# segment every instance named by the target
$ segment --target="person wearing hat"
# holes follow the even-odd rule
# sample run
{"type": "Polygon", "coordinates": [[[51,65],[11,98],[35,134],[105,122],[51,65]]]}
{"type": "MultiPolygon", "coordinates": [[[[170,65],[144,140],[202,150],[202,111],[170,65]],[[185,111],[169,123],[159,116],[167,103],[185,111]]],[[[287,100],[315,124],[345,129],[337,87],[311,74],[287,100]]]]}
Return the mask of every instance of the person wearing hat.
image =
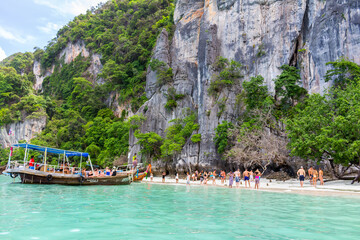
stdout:
{"type": "Polygon", "coordinates": [[[116,176],[117,172],[117,171],[116,167],[113,167],[111,176],[116,176]]]}
{"type": "Polygon", "coordinates": [[[305,175],[306,173],[304,169],[303,170],[303,166],[301,166],[297,173],[297,175],[299,178],[301,187],[303,187],[303,184],[305,179],[305,175]]]}

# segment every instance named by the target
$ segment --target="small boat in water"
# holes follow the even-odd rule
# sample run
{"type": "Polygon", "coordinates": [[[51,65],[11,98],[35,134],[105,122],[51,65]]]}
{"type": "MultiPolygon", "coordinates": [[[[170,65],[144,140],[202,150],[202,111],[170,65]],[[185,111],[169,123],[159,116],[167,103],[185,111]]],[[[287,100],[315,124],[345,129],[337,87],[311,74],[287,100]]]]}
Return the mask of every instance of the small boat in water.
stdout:
{"type": "Polygon", "coordinates": [[[87,158],[87,162],[90,166],[92,174],[94,172],[89,153],[64,150],[39,146],[25,143],[23,144],[14,144],[11,149],[7,166],[3,174],[6,174],[13,178],[20,177],[22,183],[29,184],[51,184],[74,185],[123,185],[130,184],[133,178],[133,171],[129,171],[121,172],[115,171],[115,173],[110,176],[103,175],[97,176],[90,176],[84,172],[80,168],[70,167],[69,161],[69,157],[80,156],[80,167],[82,162],[83,157],[87,158]],[[34,150],[44,152],[44,160],[42,164],[35,164],[27,160],[29,154],[29,150],[34,150]],[[13,147],[25,148],[24,161],[11,161],[13,147]],[[58,165],[51,165],[47,163],[47,153],[58,154],[59,156],[59,161],[58,165]]]}
{"type": "Polygon", "coordinates": [[[146,176],[147,173],[145,172],[140,172],[142,173],[134,174],[133,179],[134,182],[139,182],[143,180],[146,176]]]}

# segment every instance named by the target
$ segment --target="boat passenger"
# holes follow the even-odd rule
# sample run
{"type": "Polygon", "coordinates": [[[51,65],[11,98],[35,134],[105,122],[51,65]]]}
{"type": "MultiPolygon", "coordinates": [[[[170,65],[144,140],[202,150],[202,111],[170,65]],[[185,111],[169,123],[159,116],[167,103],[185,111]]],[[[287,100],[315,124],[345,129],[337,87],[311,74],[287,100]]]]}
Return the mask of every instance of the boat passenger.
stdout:
{"type": "Polygon", "coordinates": [[[34,169],[34,165],[35,161],[34,160],[34,156],[31,156],[31,158],[29,162],[29,169],[34,169]]]}
{"type": "Polygon", "coordinates": [[[83,168],[81,173],[82,175],[82,176],[86,177],[87,175],[86,170],[87,169],[83,168]]]}
{"type": "Polygon", "coordinates": [[[133,157],[132,168],[134,171],[136,169],[137,165],[137,157],[136,152],[133,157]]]}
{"type": "Polygon", "coordinates": [[[111,171],[107,166],[106,169],[106,176],[111,176],[111,171]]]}
{"type": "Polygon", "coordinates": [[[96,168],[94,171],[93,177],[94,176],[95,177],[99,176],[99,170],[96,168]]]}
{"type": "Polygon", "coordinates": [[[117,172],[116,167],[113,167],[113,169],[111,175],[112,176],[116,176],[117,172]]]}

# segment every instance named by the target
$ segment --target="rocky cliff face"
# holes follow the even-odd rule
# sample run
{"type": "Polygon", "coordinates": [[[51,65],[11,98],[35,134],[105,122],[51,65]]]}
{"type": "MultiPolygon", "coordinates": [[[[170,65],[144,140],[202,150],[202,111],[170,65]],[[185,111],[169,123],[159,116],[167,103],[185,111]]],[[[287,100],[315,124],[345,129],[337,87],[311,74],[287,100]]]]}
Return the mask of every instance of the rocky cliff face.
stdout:
{"type": "MultiPolygon", "coordinates": [[[[273,79],[280,74],[279,67],[284,64],[298,66],[301,70],[303,86],[313,93],[320,93],[328,86],[322,81],[327,69],[325,62],[334,61],[343,56],[360,63],[360,2],[347,0],[237,0],[177,0],[174,16],[176,28],[171,44],[169,44],[167,33],[163,31],[158,38],[153,57],[164,62],[173,69],[174,77],[173,86],[178,93],[186,94],[186,98],[181,101],[176,109],[170,113],[163,108],[167,101],[164,94],[169,86],[156,87],[156,74],[150,70],[148,71],[146,92],[149,99],[139,111],[141,113],[148,109],[145,114],[146,120],[141,129],[143,133],[152,131],[164,136],[164,130],[170,125],[169,120],[183,116],[183,108],[189,108],[197,113],[202,139],[200,144],[187,143],[182,152],[169,168],[185,169],[189,166],[211,167],[220,166],[221,162],[217,155],[213,141],[215,127],[224,120],[233,121],[236,117],[236,112],[235,98],[241,87],[241,82],[237,83],[239,87],[223,91],[217,99],[208,94],[208,89],[213,71],[211,67],[217,57],[221,56],[241,62],[243,66],[244,81],[259,74],[264,77],[270,90],[274,89],[273,79]],[[226,106],[225,111],[219,115],[219,108],[221,104],[226,106]]],[[[134,136],[130,134],[130,157],[139,150],[134,136]]]]}
{"type": "Polygon", "coordinates": [[[40,132],[45,128],[46,122],[46,118],[45,116],[38,119],[27,119],[23,122],[19,122],[10,124],[5,126],[0,127],[0,143],[3,148],[9,147],[13,144],[17,143],[21,140],[25,140],[29,142],[36,134],[40,132]],[[12,134],[9,135],[10,128],[12,134]]]}
{"type": "MultiPolygon", "coordinates": [[[[66,47],[59,53],[58,59],[62,59],[64,64],[68,64],[75,60],[75,58],[80,55],[86,58],[90,58],[90,64],[89,68],[85,71],[84,75],[86,75],[88,79],[99,84],[103,84],[104,80],[98,77],[98,74],[101,73],[102,67],[103,67],[100,60],[102,55],[95,53],[93,53],[87,49],[86,49],[84,41],[80,40],[74,43],[68,43],[66,47]]],[[[29,119],[24,122],[20,122],[9,125],[1,128],[0,137],[0,142],[3,147],[7,147],[12,144],[16,143],[20,140],[24,140],[28,141],[33,138],[35,134],[39,133],[45,128],[46,122],[46,117],[39,119],[29,119]],[[14,133],[14,136],[10,136],[8,135],[10,127],[14,133]]],[[[38,91],[42,91],[42,85],[45,78],[52,75],[54,73],[55,65],[54,65],[49,69],[42,69],[41,64],[38,60],[34,60],[33,71],[35,78],[34,89],[38,91]]],[[[113,103],[109,103],[111,108],[112,104],[113,103]]],[[[117,109],[117,106],[114,107],[117,109]]]]}
{"type": "MultiPolygon", "coordinates": [[[[84,41],[79,40],[73,44],[72,42],[68,43],[66,47],[61,51],[58,57],[59,59],[63,59],[65,64],[68,64],[75,60],[75,58],[80,55],[86,58],[90,58],[90,64],[89,68],[85,71],[84,75],[88,76],[88,79],[99,84],[103,84],[104,82],[103,78],[98,78],[98,74],[101,73],[102,67],[103,67],[100,60],[102,55],[89,51],[86,47],[84,41]]],[[[33,67],[33,72],[35,76],[35,80],[34,89],[37,90],[41,90],[43,81],[47,77],[54,73],[55,64],[49,69],[41,69],[41,65],[39,61],[35,60],[33,67]]]]}

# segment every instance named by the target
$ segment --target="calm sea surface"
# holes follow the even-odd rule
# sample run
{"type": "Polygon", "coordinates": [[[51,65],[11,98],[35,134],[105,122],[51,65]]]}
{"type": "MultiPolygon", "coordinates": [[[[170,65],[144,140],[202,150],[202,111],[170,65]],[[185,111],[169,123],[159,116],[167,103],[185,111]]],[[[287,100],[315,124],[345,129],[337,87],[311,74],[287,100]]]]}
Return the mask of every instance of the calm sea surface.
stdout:
{"type": "Polygon", "coordinates": [[[0,239],[158,239],[214,239],[218,240],[239,238],[252,239],[360,239],[360,198],[340,197],[318,197],[303,195],[261,192],[238,189],[229,189],[212,187],[135,184],[128,186],[99,186],[75,187],[52,185],[33,185],[11,184],[12,180],[5,176],[0,176],[0,239]]]}

